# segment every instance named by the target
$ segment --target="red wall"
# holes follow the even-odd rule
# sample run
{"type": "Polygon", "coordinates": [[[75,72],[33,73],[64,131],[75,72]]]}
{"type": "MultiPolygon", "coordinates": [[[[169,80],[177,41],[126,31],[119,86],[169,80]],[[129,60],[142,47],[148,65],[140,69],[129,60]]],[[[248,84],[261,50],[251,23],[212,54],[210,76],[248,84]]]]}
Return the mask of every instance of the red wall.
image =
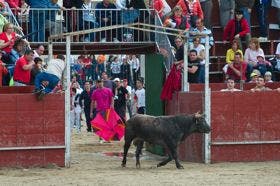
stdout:
{"type": "MultiPolygon", "coordinates": [[[[273,141],[280,141],[280,130],[279,126],[280,116],[278,112],[280,109],[280,93],[276,91],[272,91],[253,93],[249,91],[244,91],[231,93],[227,92],[213,91],[211,95],[211,142],[236,142],[273,141]]],[[[211,145],[211,162],[238,161],[265,161],[280,160],[280,144],[243,144],[241,145],[211,145]]],[[[166,104],[166,115],[172,114],[187,113],[191,114],[203,109],[202,108],[204,98],[202,93],[197,91],[198,92],[182,93],[178,93],[174,94],[173,99],[166,104]]],[[[179,158],[182,160],[197,162],[203,162],[204,156],[203,147],[204,139],[202,134],[193,134],[186,139],[179,147],[179,158]]],[[[225,84],[211,84],[212,90],[219,90],[225,87],[225,84]]],[[[201,89],[202,85],[191,85],[191,89],[195,90],[201,89]]],[[[269,85],[273,88],[279,87],[279,83],[269,85]]],[[[244,86],[247,90],[253,85],[247,84],[244,86]]]]}
{"type": "MultiPolygon", "coordinates": [[[[1,107],[0,114],[0,148],[7,147],[47,146],[65,146],[65,137],[64,133],[65,129],[64,118],[64,95],[58,94],[47,95],[43,101],[37,101],[34,94],[30,93],[33,87],[14,87],[10,88],[0,88],[0,103],[1,107]],[[13,89],[17,93],[11,93],[13,89]],[[8,91],[8,95],[4,93],[8,91]]],[[[45,166],[49,164],[54,163],[60,166],[64,166],[64,147],[63,149],[23,150],[0,151],[0,167],[20,166],[24,167],[33,166],[45,166]]]]}

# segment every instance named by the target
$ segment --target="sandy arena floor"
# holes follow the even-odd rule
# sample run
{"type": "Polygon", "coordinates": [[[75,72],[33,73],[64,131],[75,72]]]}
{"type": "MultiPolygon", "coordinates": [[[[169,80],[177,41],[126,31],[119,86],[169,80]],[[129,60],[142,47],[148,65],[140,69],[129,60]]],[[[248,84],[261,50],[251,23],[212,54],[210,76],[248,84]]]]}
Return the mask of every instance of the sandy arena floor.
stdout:
{"type": "Polygon", "coordinates": [[[45,168],[19,169],[0,169],[0,185],[30,185],[34,186],[55,185],[77,185],[82,186],[86,185],[101,186],[113,186],[148,185],[148,186],[199,185],[280,185],[280,162],[265,162],[243,163],[221,163],[208,165],[197,163],[183,162],[184,170],[177,170],[175,166],[174,161],[163,167],[159,168],[154,167],[163,157],[156,156],[144,151],[141,161],[141,169],[135,169],[134,148],[131,148],[128,159],[127,168],[121,168],[121,155],[123,142],[115,142],[108,144],[100,144],[97,137],[83,131],[80,135],[73,133],[72,144],[72,161],[71,168],[61,168],[56,166],[45,168]]]}

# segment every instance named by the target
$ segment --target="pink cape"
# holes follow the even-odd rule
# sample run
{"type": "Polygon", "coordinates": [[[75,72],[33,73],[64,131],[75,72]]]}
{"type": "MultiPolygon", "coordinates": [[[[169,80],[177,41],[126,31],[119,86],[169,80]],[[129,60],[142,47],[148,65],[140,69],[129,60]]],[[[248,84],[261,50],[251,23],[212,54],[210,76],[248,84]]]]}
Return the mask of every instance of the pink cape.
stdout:
{"type": "Polygon", "coordinates": [[[116,140],[114,139],[120,140],[124,135],[125,124],[124,123],[119,116],[112,107],[111,109],[107,109],[104,118],[101,113],[98,113],[95,118],[91,121],[92,126],[95,130],[97,132],[95,132],[98,136],[107,141],[116,140]]]}

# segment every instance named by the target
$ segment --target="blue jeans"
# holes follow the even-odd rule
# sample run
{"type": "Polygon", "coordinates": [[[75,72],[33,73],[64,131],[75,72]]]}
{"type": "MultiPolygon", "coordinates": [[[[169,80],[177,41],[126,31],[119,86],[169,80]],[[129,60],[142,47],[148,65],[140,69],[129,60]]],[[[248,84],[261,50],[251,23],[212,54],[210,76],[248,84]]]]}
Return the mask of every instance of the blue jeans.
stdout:
{"type": "Polygon", "coordinates": [[[260,28],[260,36],[263,37],[267,37],[268,35],[268,28],[267,15],[268,11],[267,11],[269,6],[269,2],[265,3],[261,3],[258,1],[256,1],[256,8],[257,16],[260,28]]]}
{"type": "Polygon", "coordinates": [[[205,64],[201,64],[200,66],[199,73],[198,82],[201,83],[205,83],[205,64]]]}
{"type": "Polygon", "coordinates": [[[46,88],[45,87],[45,92],[48,93],[52,92],[52,91],[57,85],[59,81],[59,78],[56,76],[52,74],[44,72],[42,72],[38,74],[35,78],[35,87],[36,89],[40,89],[42,81],[48,81],[48,84],[46,88]]]}
{"type": "Polygon", "coordinates": [[[249,26],[250,32],[251,30],[251,20],[250,22],[251,12],[250,14],[247,7],[243,7],[239,9],[243,12],[243,16],[247,21],[249,26]]]}

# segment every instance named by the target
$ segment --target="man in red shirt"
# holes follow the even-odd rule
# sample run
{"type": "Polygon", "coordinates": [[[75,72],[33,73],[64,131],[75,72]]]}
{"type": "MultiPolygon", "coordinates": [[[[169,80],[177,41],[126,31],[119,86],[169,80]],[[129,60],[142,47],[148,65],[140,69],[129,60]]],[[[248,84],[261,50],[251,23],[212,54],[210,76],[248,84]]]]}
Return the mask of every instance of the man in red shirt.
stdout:
{"type": "Polygon", "coordinates": [[[23,56],[17,60],[14,71],[14,85],[17,86],[25,86],[29,84],[30,82],[31,73],[31,69],[32,69],[34,64],[35,64],[33,60],[34,54],[35,53],[31,50],[27,49],[25,52],[24,56],[23,56]]]}
{"type": "Polygon", "coordinates": [[[246,62],[242,61],[241,53],[237,52],[235,54],[234,60],[232,64],[229,64],[228,69],[226,75],[230,78],[237,82],[239,82],[241,80],[246,81],[246,72],[247,66],[246,62]]]}

